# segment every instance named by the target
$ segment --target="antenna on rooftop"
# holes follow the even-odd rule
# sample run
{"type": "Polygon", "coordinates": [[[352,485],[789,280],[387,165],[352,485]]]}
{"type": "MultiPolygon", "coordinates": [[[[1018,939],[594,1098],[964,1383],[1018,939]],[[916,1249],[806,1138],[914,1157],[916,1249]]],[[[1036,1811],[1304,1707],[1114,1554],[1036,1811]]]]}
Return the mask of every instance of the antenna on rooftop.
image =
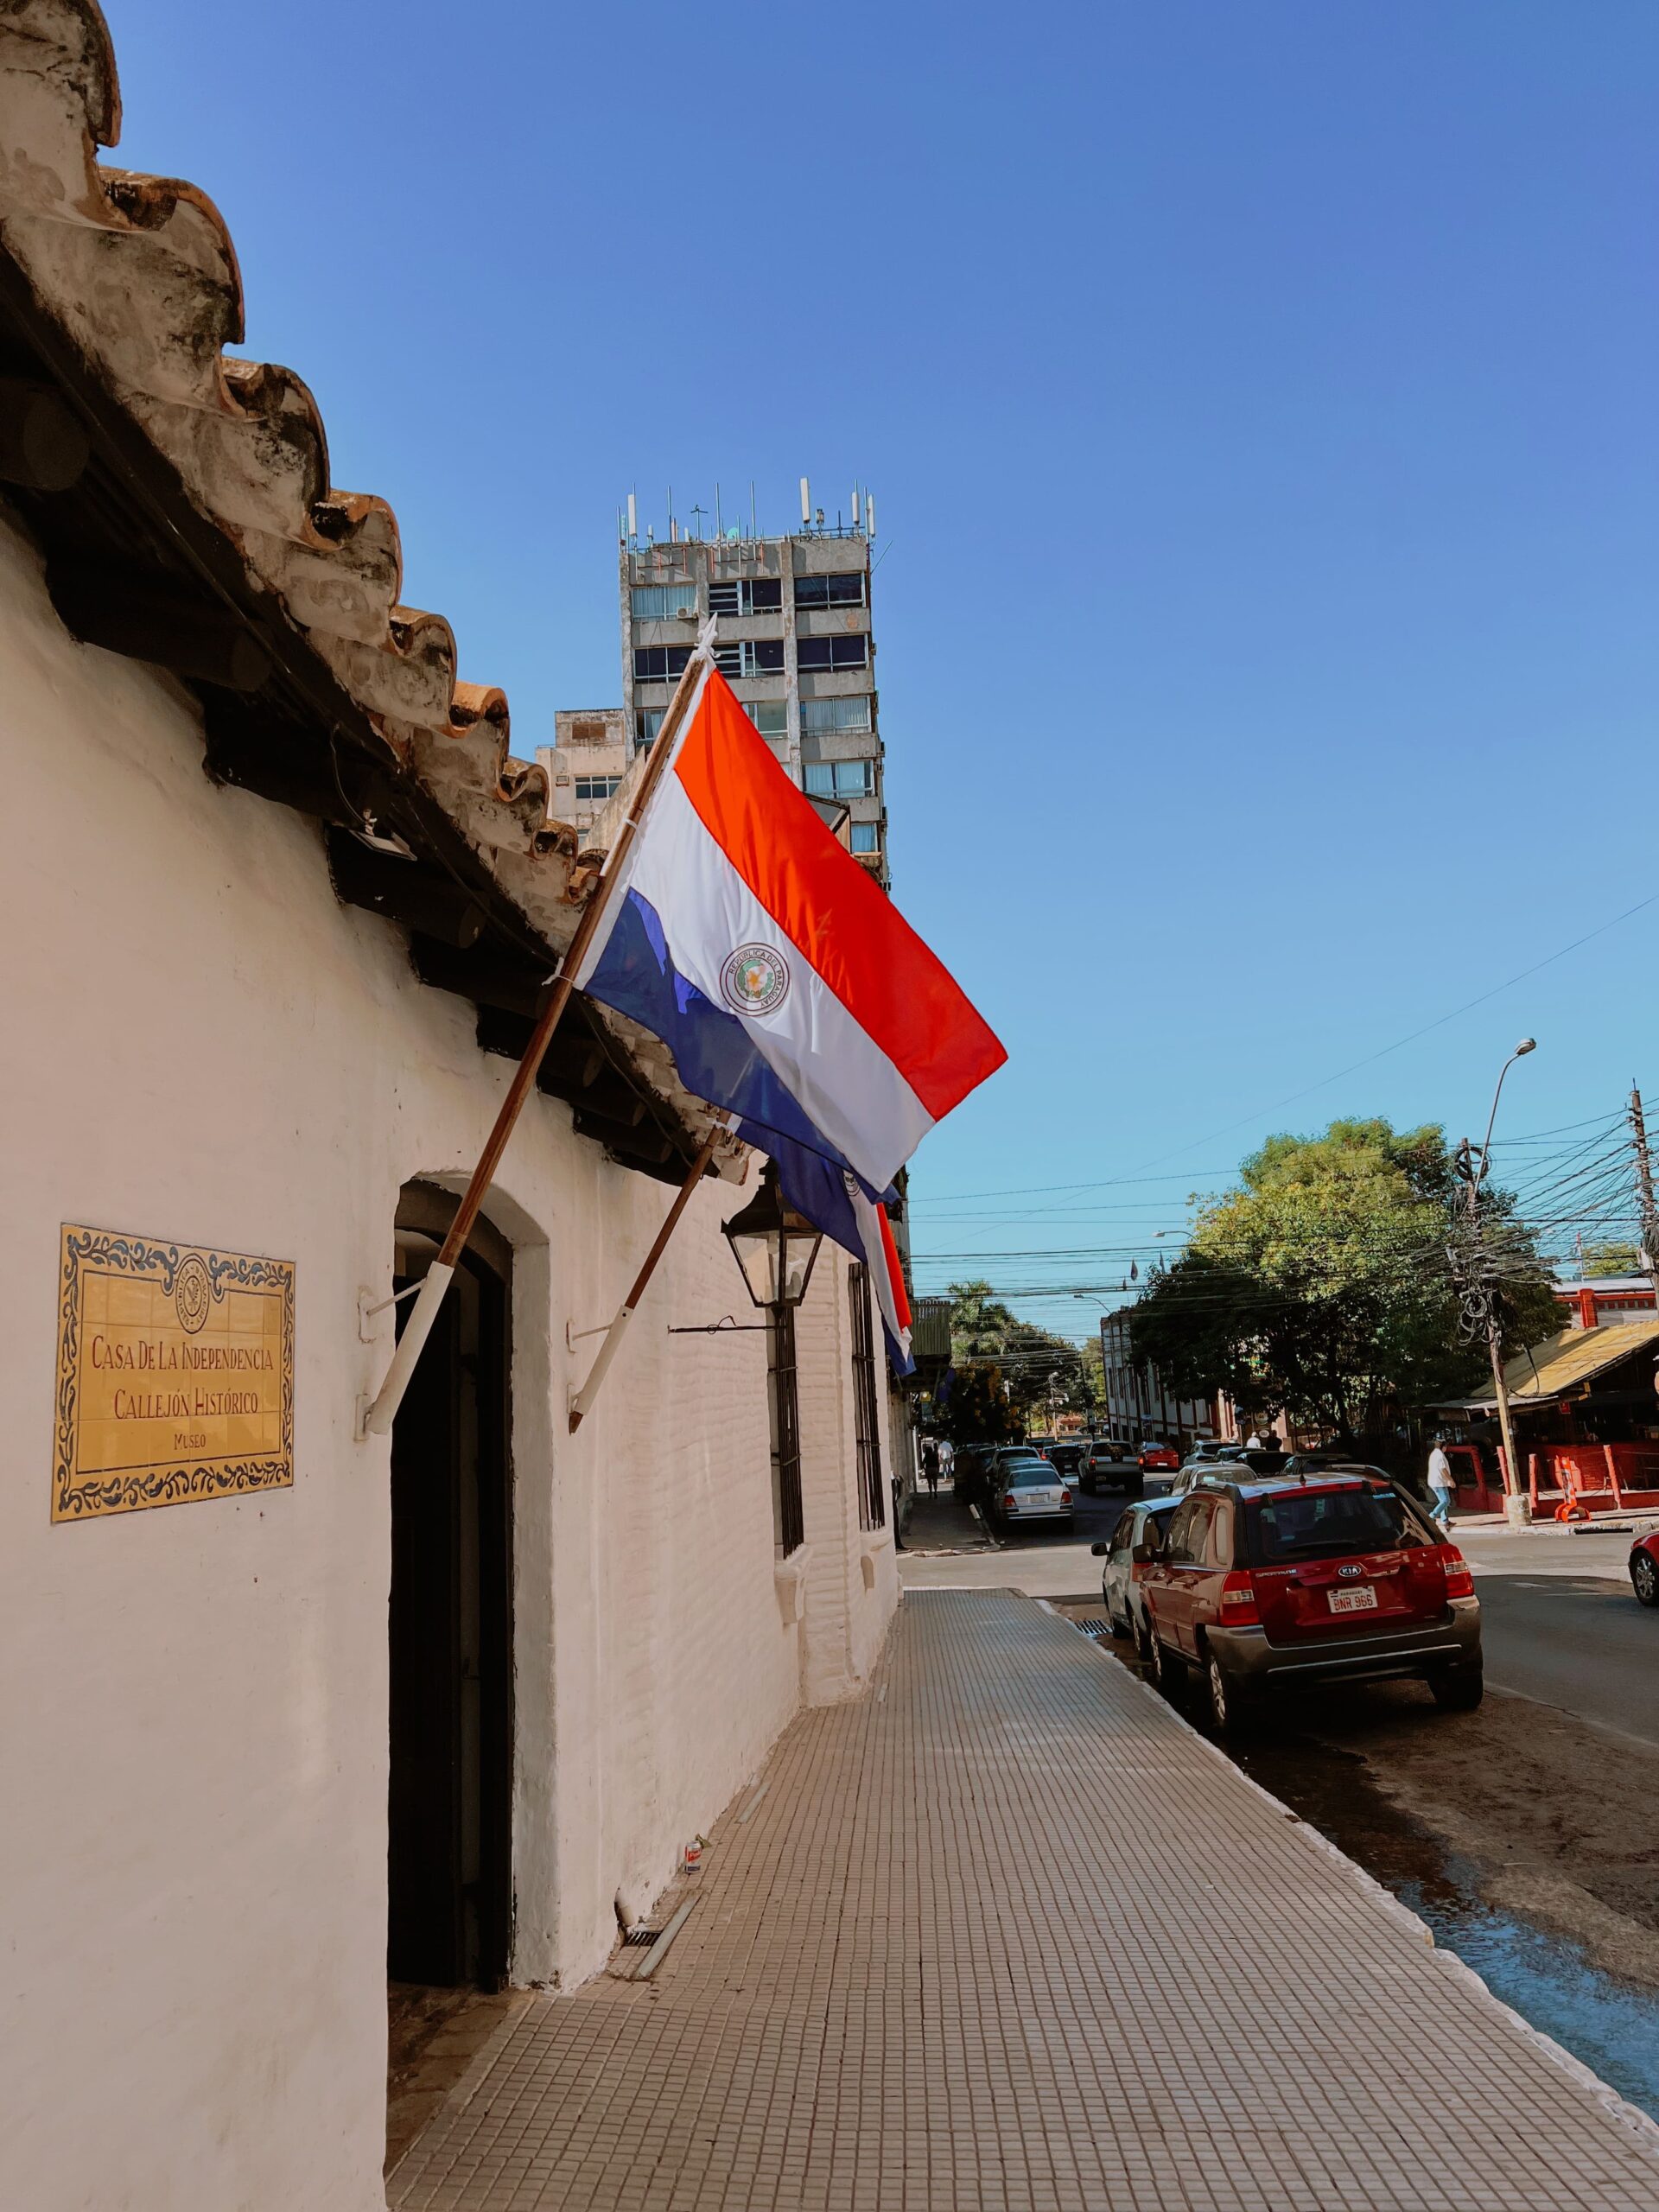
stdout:
{"type": "Polygon", "coordinates": [[[875,534],[875,506],[873,493],[866,493],[866,521],[867,535],[873,540],[875,534]]]}
{"type": "Polygon", "coordinates": [[[759,537],[754,481],[751,479],[750,488],[750,504],[751,509],[750,532],[751,537],[759,537]]]}
{"type": "Polygon", "coordinates": [[[638,535],[636,494],[632,490],[626,498],[627,536],[632,542],[638,535]]]}
{"type": "Polygon", "coordinates": [[[804,475],[800,478],[801,517],[803,527],[810,526],[811,518],[809,479],[804,475]]]}

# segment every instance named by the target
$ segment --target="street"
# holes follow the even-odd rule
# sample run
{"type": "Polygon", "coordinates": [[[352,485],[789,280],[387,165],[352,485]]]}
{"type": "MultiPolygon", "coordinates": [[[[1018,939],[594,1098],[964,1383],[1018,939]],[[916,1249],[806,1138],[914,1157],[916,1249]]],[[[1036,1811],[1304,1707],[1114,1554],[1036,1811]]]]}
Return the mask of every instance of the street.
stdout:
{"type": "Polygon", "coordinates": [[[1659,1744],[1659,1708],[1653,1694],[1654,1667],[1659,1654],[1659,1618],[1638,1605],[1627,1580],[1531,1577],[1517,1570],[1478,1575],[1488,1684],[1575,1713],[1585,1720],[1659,1744]]]}

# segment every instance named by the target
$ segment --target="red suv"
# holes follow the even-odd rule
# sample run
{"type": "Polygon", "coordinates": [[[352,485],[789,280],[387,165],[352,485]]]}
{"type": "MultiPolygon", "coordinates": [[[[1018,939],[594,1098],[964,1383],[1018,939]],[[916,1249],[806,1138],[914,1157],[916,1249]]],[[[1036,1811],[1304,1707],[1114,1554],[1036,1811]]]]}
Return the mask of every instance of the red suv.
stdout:
{"type": "Polygon", "coordinates": [[[1237,1725],[1242,1709],[1268,1688],[1298,1682],[1413,1676],[1426,1680],[1440,1706],[1469,1711],[1480,1703],[1483,1684],[1479,1611],[1468,1565],[1424,1512],[1377,1471],[1355,1467],[1255,1478],[1205,1476],[1161,1529],[1134,1551],[1148,1626],[1151,1673],[1164,1688],[1189,1667],[1203,1673],[1212,1722],[1223,1732],[1237,1725]]]}

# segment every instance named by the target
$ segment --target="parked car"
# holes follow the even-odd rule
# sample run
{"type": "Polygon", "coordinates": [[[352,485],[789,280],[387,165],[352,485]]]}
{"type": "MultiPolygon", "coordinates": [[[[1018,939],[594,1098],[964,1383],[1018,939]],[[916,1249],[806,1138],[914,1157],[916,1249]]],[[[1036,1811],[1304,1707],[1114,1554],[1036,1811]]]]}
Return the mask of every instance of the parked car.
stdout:
{"type": "Polygon", "coordinates": [[[1468,1711],[1480,1703],[1483,1688],[1480,1612],[1470,1570],[1460,1552],[1404,1491],[1371,1471],[1353,1467],[1300,1478],[1214,1470],[1178,1504],[1161,1531],[1149,1530],[1131,1555],[1146,1570],[1139,1586],[1147,1619],[1149,1669],[1161,1686],[1172,1686],[1191,1668],[1204,1676],[1212,1723],[1223,1732],[1235,1726],[1255,1697],[1292,1683],[1407,1676],[1426,1680],[1441,1707],[1468,1711]]]}
{"type": "Polygon", "coordinates": [[[953,1496],[960,1502],[984,1509],[989,1495],[989,1471],[995,1460],[997,1447],[984,1443],[958,1446],[954,1453],[951,1470],[953,1496]]]}
{"type": "Polygon", "coordinates": [[[993,1511],[1004,1531],[1039,1524],[1071,1529],[1074,1520],[1072,1492],[1069,1483],[1050,1464],[1033,1452],[1015,1451],[999,1452],[995,1466],[995,1490],[993,1511]]]}
{"type": "MultiPolygon", "coordinates": [[[[1196,1459],[1190,1454],[1174,1477],[1170,1479],[1165,1494],[1177,1497],[1188,1494],[1199,1482],[1217,1476],[1224,1479],[1231,1473],[1241,1479],[1249,1479],[1252,1473],[1261,1477],[1302,1471],[1296,1462],[1281,1452],[1262,1449],[1251,1450],[1240,1444],[1217,1446],[1214,1456],[1196,1459]]],[[[1389,1478],[1382,1469],[1367,1469],[1386,1483],[1389,1478]]],[[[1343,1463],[1351,1468],[1354,1463],[1343,1463]]]]}
{"type": "Polygon", "coordinates": [[[1147,1497],[1169,1495],[1174,1488],[1180,1469],[1179,1456],[1173,1446],[1150,1440],[1142,1443],[1136,1455],[1141,1495],[1147,1497]]]}
{"type": "Polygon", "coordinates": [[[1192,1465],[1237,1460],[1243,1456],[1245,1447],[1242,1443],[1220,1441],[1211,1439],[1198,1440],[1190,1447],[1182,1464],[1184,1467],[1192,1465]]]}
{"type": "Polygon", "coordinates": [[[1148,1528],[1160,1528],[1175,1511],[1179,1502],[1172,1498],[1134,1502],[1123,1510],[1108,1541],[1093,1544],[1090,1552],[1105,1561],[1102,1572],[1102,1599],[1114,1635],[1132,1640],[1138,1650],[1144,1654],[1148,1630],[1139,1585],[1146,1571],[1145,1562],[1136,1565],[1133,1555],[1136,1546],[1145,1542],[1148,1528]]]}
{"type": "Polygon", "coordinates": [[[1044,1453],[1052,1465],[1068,1477],[1075,1478],[1083,1456],[1086,1440],[1079,1437],[1059,1437],[1045,1440],[1044,1453]]]}
{"type": "Polygon", "coordinates": [[[1659,1605],[1659,1529],[1637,1538],[1632,1547],[1628,1564],[1635,1596],[1642,1605],[1650,1607],[1659,1605]]]}
{"type": "Polygon", "coordinates": [[[1125,1469],[1126,1449],[1111,1439],[1094,1438],[1086,1441],[1077,1471],[1077,1486],[1090,1495],[1096,1495],[1100,1487],[1139,1491],[1141,1480],[1137,1466],[1131,1473],[1125,1469]]]}

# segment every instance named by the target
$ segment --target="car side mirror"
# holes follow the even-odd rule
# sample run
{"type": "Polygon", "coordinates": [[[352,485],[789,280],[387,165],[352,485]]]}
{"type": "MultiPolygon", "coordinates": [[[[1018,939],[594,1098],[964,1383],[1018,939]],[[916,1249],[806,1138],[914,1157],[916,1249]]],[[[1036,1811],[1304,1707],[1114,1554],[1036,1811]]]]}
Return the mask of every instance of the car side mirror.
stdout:
{"type": "Polygon", "coordinates": [[[1132,1563],[1135,1565],[1146,1565],[1153,1562],[1159,1557],[1159,1546],[1145,1541],[1134,1545],[1131,1554],[1132,1563]]]}
{"type": "Polygon", "coordinates": [[[1110,1548],[1109,1542],[1096,1541],[1090,1546],[1091,1556],[1103,1557],[1109,1554],[1110,1548]]]}

